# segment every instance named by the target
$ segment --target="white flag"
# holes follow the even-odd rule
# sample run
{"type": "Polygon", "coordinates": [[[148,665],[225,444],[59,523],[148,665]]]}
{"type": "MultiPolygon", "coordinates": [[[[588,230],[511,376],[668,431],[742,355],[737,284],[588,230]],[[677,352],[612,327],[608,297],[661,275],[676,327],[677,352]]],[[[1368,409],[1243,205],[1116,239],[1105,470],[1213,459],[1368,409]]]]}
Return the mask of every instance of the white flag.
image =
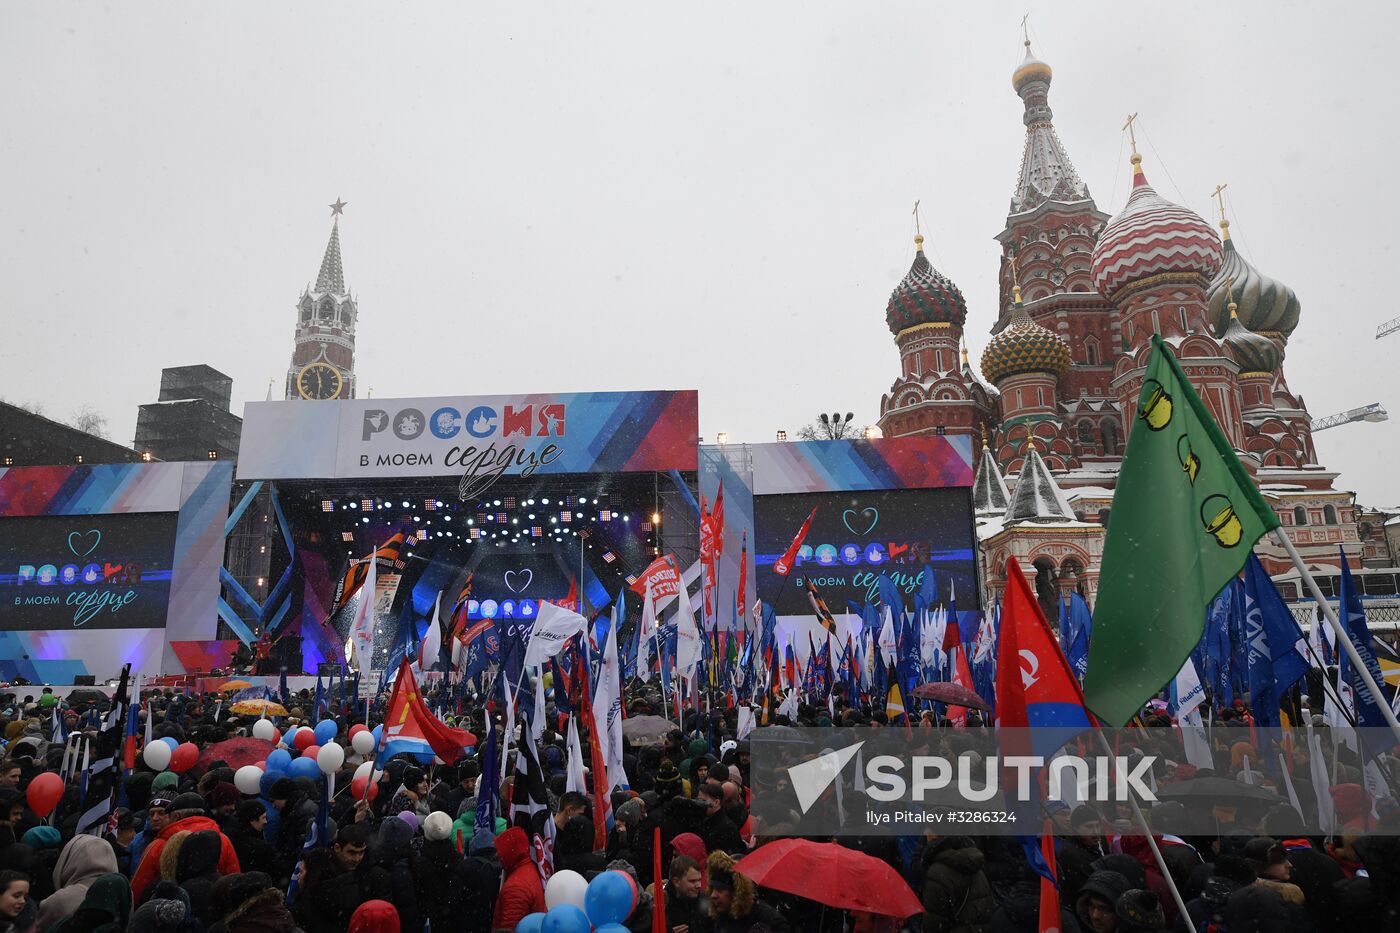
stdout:
{"type": "Polygon", "coordinates": [[[755,726],[755,715],[752,707],[746,705],[742,705],[737,708],[738,719],[737,720],[736,737],[738,741],[744,741],[755,726]]]}
{"type": "Polygon", "coordinates": [[[636,674],[644,682],[648,681],[651,675],[650,667],[653,644],[657,631],[656,608],[651,585],[648,583],[643,601],[643,614],[639,624],[636,674]]]}
{"type": "Polygon", "coordinates": [[[584,770],[583,754],[579,737],[576,718],[570,715],[567,733],[567,745],[568,753],[566,790],[587,794],[584,770]]]}
{"type": "Polygon", "coordinates": [[[546,718],[546,704],[543,669],[536,669],[535,676],[534,709],[530,720],[532,737],[537,741],[543,736],[546,718]]]}
{"type": "Polygon", "coordinates": [[[440,589],[435,602],[433,615],[420,647],[415,673],[420,676],[424,672],[431,670],[438,661],[441,647],[441,632],[439,623],[442,592],[440,589]]]}
{"type": "Polygon", "coordinates": [[[624,740],[622,725],[622,695],[617,642],[617,610],[615,606],[604,645],[598,683],[593,699],[594,733],[597,737],[607,771],[606,775],[595,775],[595,781],[606,779],[609,791],[619,787],[627,787],[629,782],[623,766],[624,740]]]}
{"type": "Polygon", "coordinates": [[[879,634],[879,648],[882,660],[887,667],[895,663],[897,650],[897,642],[892,614],[889,607],[885,607],[885,614],[883,626],[879,634]]]}
{"type": "Polygon", "coordinates": [[[372,663],[376,616],[375,609],[377,578],[376,570],[377,564],[377,547],[369,559],[369,566],[365,580],[359,591],[359,599],[349,629],[353,652],[362,674],[366,674],[372,670],[372,663]]]}
{"type": "Polygon", "coordinates": [[[1182,732],[1183,745],[1187,761],[1199,768],[1215,768],[1213,758],[1199,708],[1204,700],[1204,691],[1193,661],[1188,657],[1176,677],[1174,690],[1177,716],[1182,732]]]}
{"type": "Polygon", "coordinates": [[[676,670],[684,677],[689,677],[694,671],[701,657],[700,636],[689,598],[677,599],[678,607],[676,615],[677,637],[676,670]]]}
{"type": "Polygon", "coordinates": [[[561,651],[568,639],[582,632],[588,621],[581,615],[548,602],[541,602],[530,635],[523,663],[525,667],[540,667],[546,660],[555,656],[561,651]]]}

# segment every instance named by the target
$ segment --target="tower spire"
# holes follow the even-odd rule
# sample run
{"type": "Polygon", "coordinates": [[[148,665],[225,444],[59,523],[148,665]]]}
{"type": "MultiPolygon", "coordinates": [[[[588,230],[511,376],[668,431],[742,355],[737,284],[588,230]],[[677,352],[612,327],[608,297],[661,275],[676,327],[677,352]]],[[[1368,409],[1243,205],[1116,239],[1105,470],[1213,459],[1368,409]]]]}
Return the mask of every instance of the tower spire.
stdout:
{"type": "Polygon", "coordinates": [[[336,202],[330,206],[333,213],[333,226],[316,281],[316,291],[346,294],[342,264],[338,227],[338,219],[348,203],[337,198],[336,202]]]}
{"type": "Polygon", "coordinates": [[[1013,87],[1024,103],[1023,123],[1028,128],[1018,184],[1012,199],[1010,213],[1014,215],[1033,210],[1047,201],[1072,203],[1091,199],[1087,187],[1079,177],[1053,127],[1053,115],[1048,103],[1048,92],[1052,77],[1052,70],[1049,65],[1035,57],[1023,22],[1024,60],[1012,75],[1013,87]]]}

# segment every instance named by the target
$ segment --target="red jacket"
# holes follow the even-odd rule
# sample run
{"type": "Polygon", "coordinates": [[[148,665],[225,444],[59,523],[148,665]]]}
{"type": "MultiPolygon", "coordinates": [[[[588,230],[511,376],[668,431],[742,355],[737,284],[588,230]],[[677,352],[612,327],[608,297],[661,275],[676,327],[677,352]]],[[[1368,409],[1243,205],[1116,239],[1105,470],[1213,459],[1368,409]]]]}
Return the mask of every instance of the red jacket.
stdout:
{"type": "MultiPolygon", "coordinates": [[[[218,823],[206,816],[194,815],[172,822],[148,845],[132,879],[131,886],[133,901],[139,903],[147,890],[160,880],[160,857],[167,841],[176,834],[182,831],[198,832],[207,830],[220,831],[218,823]]],[[[218,864],[218,872],[221,876],[239,873],[241,869],[233,846],[229,839],[220,832],[221,852],[218,864]]]]}
{"type": "Polygon", "coordinates": [[[513,826],[496,838],[496,847],[505,878],[496,901],[492,930],[514,930],[522,919],[529,914],[546,911],[543,883],[537,867],[530,858],[530,841],[524,829],[513,826]]]}

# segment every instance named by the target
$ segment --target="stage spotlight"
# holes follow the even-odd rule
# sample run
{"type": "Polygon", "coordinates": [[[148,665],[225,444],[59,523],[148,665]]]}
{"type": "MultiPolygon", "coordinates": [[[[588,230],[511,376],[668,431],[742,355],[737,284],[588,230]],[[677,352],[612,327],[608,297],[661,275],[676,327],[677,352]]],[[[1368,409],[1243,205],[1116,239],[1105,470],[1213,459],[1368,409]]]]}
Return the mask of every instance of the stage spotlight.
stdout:
{"type": "Polygon", "coordinates": [[[352,500],[347,503],[346,507],[352,510],[356,510],[358,507],[358,502],[352,500]]]}
{"type": "Polygon", "coordinates": [[[630,522],[630,515],[626,514],[622,515],[622,520],[625,522],[630,522]]]}
{"type": "Polygon", "coordinates": [[[474,519],[470,518],[468,518],[466,522],[467,526],[471,526],[475,524],[474,519]]]}
{"type": "Polygon", "coordinates": [[[654,511],[652,514],[652,525],[659,525],[661,522],[661,517],[660,513],[654,511]]]}
{"type": "Polygon", "coordinates": [[[606,522],[611,521],[612,515],[611,511],[604,509],[599,514],[599,520],[606,522]]]}
{"type": "Polygon", "coordinates": [[[362,499],[360,502],[361,509],[368,511],[374,509],[375,505],[374,500],[370,499],[362,499]]]}
{"type": "Polygon", "coordinates": [[[342,541],[347,543],[354,541],[354,533],[345,530],[342,534],[342,541]]]}
{"type": "Polygon", "coordinates": [[[421,522],[421,516],[413,515],[412,520],[416,523],[421,522]]]}
{"type": "Polygon", "coordinates": [[[504,507],[510,509],[516,508],[516,501],[515,497],[506,497],[504,501],[504,507]]]}
{"type": "Polygon", "coordinates": [[[334,504],[332,500],[326,499],[321,500],[321,511],[324,513],[329,513],[334,511],[334,504]]]}
{"type": "Polygon", "coordinates": [[[786,442],[788,438],[787,432],[784,430],[778,430],[776,433],[776,440],[779,442],[786,442]]]}
{"type": "Polygon", "coordinates": [[[561,519],[566,523],[572,521],[572,513],[569,511],[562,511],[560,514],[561,519]]]}
{"type": "Polygon", "coordinates": [[[718,445],[723,446],[727,444],[729,436],[727,431],[721,431],[716,433],[716,440],[718,445]]]}
{"type": "Polygon", "coordinates": [[[494,500],[494,506],[499,507],[502,505],[502,504],[501,500],[494,500]]]}
{"type": "Polygon", "coordinates": [[[452,520],[452,516],[449,514],[444,516],[444,521],[449,522],[452,520]]]}
{"type": "Polygon", "coordinates": [[[402,503],[402,507],[405,508],[409,508],[411,504],[407,501],[403,501],[402,503]]]}
{"type": "Polygon", "coordinates": [[[153,454],[149,451],[143,451],[141,454],[141,458],[142,462],[151,462],[153,459],[153,454]]]}
{"type": "Polygon", "coordinates": [[[437,507],[438,503],[432,499],[425,499],[423,507],[425,511],[434,511],[437,507]]]}
{"type": "Polygon", "coordinates": [[[528,514],[528,519],[531,520],[535,520],[536,516],[533,512],[528,514]]]}
{"type": "Polygon", "coordinates": [[[543,498],[540,500],[542,504],[546,505],[550,505],[550,500],[547,498],[543,498]]]}
{"type": "Polygon", "coordinates": [[[370,519],[367,517],[362,517],[362,523],[367,524],[369,523],[370,519]]]}
{"type": "Polygon", "coordinates": [[[514,525],[518,525],[520,523],[519,522],[518,518],[512,518],[510,522],[514,525]]]}
{"type": "Polygon", "coordinates": [[[588,499],[585,497],[579,497],[578,504],[582,505],[586,505],[588,503],[588,499]]]}

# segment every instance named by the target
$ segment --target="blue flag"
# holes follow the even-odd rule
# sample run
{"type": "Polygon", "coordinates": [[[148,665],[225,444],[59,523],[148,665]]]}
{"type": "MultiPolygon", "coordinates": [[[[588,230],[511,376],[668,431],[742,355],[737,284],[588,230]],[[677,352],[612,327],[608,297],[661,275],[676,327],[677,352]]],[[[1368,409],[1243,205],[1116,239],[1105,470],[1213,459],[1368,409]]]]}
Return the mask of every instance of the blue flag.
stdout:
{"type": "MultiPolygon", "coordinates": [[[[1344,551],[1341,555],[1341,575],[1339,591],[1339,620],[1373,680],[1378,686],[1384,682],[1382,672],[1372,647],[1372,639],[1361,602],[1344,551]]],[[[1339,646],[1339,661],[1353,691],[1358,726],[1364,728],[1386,728],[1388,724],[1378,705],[1377,699],[1373,696],[1351,664],[1343,649],[1339,646]]]]}
{"type": "Polygon", "coordinates": [[[1249,685],[1253,716],[1258,726],[1273,727],[1280,725],[1279,708],[1282,697],[1307,672],[1309,665],[1305,657],[1306,643],[1300,628],[1256,556],[1252,552],[1246,562],[1244,591],[1249,685]]]}
{"type": "Polygon", "coordinates": [[[1076,676],[1082,681],[1087,668],[1088,651],[1092,630],[1092,616],[1086,601],[1079,593],[1074,592],[1070,595],[1068,615],[1069,640],[1067,657],[1076,676]]]}

